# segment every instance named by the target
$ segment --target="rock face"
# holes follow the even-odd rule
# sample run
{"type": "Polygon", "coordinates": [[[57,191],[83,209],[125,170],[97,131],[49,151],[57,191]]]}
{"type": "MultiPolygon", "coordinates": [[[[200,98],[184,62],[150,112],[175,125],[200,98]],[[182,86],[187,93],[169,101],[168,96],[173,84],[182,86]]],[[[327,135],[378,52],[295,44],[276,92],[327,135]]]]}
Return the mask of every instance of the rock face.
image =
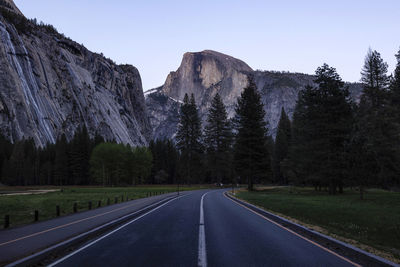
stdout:
{"type": "MultiPolygon", "coordinates": [[[[152,128],[156,129],[153,136],[155,139],[174,138],[178,121],[179,102],[183,100],[185,93],[194,94],[204,124],[211,101],[216,93],[220,94],[226,106],[229,117],[234,116],[234,110],[236,102],[242,91],[247,85],[247,77],[250,73],[254,78],[261,95],[266,113],[266,120],[269,124],[269,133],[275,136],[282,106],[292,117],[299,91],[303,90],[308,85],[313,85],[314,76],[305,74],[262,71],[253,71],[247,64],[240,60],[214,51],[207,50],[199,53],[186,53],[178,70],[169,74],[164,85],[158,88],[149,91],[146,95],[146,103],[151,119],[152,128]]],[[[361,90],[361,86],[357,84],[348,84],[353,97],[358,100],[361,90]]]]}
{"type": "Polygon", "coordinates": [[[53,143],[63,132],[69,140],[78,128],[85,125],[92,136],[97,133],[109,140],[113,139],[119,142],[128,143],[132,145],[145,145],[151,137],[151,130],[146,110],[140,75],[135,67],[128,65],[118,65],[101,55],[90,52],[84,47],[58,33],[48,26],[41,26],[27,20],[16,10],[14,16],[4,13],[4,3],[14,3],[9,0],[0,2],[1,11],[0,17],[0,132],[12,141],[16,141],[25,138],[33,138],[36,144],[42,146],[49,142],[53,143]]]}

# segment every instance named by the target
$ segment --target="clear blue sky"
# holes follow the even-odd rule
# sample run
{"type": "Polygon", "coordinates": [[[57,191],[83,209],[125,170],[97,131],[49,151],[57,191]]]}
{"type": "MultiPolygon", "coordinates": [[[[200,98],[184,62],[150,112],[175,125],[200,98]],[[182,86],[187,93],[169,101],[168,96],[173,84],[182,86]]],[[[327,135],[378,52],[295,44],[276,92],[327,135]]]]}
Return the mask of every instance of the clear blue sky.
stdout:
{"type": "Polygon", "coordinates": [[[16,4],[27,17],[37,19],[53,25],[62,33],[95,52],[101,52],[118,63],[128,63],[137,67],[141,74],[144,91],[163,84],[169,72],[178,68],[184,52],[210,49],[225,53],[243,60],[254,69],[293,71],[307,73],[314,73],[315,69],[325,62],[336,68],[345,81],[359,81],[363,61],[369,47],[380,52],[392,71],[396,62],[394,55],[400,48],[400,0],[337,0],[333,1],[309,0],[300,1],[292,0],[269,1],[265,0],[203,0],[199,1],[181,0],[145,0],[141,1],[119,0],[15,0],[16,4]]]}

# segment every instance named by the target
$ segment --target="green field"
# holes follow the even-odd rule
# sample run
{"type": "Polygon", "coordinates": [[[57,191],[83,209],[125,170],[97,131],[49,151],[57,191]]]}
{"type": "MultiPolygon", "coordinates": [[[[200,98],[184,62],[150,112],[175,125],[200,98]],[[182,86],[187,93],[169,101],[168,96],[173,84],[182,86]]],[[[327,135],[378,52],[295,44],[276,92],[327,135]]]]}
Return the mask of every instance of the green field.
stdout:
{"type": "MultiPolygon", "coordinates": [[[[131,200],[145,197],[151,194],[152,195],[178,191],[176,184],[174,186],[148,186],[126,187],[66,187],[62,188],[58,187],[0,187],[0,228],[3,228],[5,215],[10,215],[10,227],[31,223],[34,221],[34,211],[39,210],[39,220],[44,220],[56,217],[56,206],[59,205],[60,207],[61,216],[73,213],[73,205],[77,202],[78,211],[88,210],[90,200],[92,203],[92,210],[98,206],[98,201],[101,201],[102,206],[107,205],[108,198],[113,205],[116,197],[120,203],[123,196],[124,201],[128,198],[131,200]],[[19,193],[27,192],[29,190],[43,190],[41,189],[59,190],[56,192],[51,192],[43,194],[31,195],[13,195],[9,196],[3,194],[16,192],[19,193]]],[[[204,188],[199,186],[191,187],[180,187],[180,191],[204,188]]]]}
{"type": "Polygon", "coordinates": [[[310,227],[316,226],[321,228],[315,228],[320,231],[351,243],[367,250],[377,253],[382,252],[381,255],[400,263],[400,193],[390,192],[375,189],[368,190],[363,201],[359,199],[359,194],[357,191],[345,190],[344,194],[331,196],[325,192],[317,192],[310,188],[286,187],[272,187],[253,192],[242,191],[237,194],[238,197],[267,210],[284,215],[299,221],[310,227]],[[349,239],[356,241],[352,243],[349,239]]]}

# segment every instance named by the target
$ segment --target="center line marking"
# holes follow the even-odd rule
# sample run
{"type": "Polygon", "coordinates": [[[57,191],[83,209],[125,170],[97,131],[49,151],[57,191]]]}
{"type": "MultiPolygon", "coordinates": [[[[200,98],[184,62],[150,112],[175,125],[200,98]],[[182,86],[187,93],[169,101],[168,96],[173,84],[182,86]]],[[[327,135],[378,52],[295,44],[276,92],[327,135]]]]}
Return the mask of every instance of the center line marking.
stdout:
{"type": "Polygon", "coordinates": [[[198,253],[198,266],[201,267],[207,267],[207,259],[206,246],[205,235],[204,216],[204,210],[203,206],[204,198],[209,192],[206,193],[201,196],[200,207],[200,213],[199,230],[199,234],[198,253]]]}

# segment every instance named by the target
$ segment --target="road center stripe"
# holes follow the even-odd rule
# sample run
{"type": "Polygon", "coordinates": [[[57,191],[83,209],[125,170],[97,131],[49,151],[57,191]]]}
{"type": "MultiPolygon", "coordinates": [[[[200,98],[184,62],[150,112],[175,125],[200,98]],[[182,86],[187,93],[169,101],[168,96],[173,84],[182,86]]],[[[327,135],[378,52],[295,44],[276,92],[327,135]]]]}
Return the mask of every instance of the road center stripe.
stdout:
{"type": "Polygon", "coordinates": [[[207,258],[206,247],[205,234],[204,215],[204,209],[203,205],[204,201],[204,197],[210,192],[206,192],[208,193],[203,194],[201,198],[200,205],[200,213],[199,230],[199,234],[198,253],[198,266],[201,267],[207,267],[207,258]]]}

